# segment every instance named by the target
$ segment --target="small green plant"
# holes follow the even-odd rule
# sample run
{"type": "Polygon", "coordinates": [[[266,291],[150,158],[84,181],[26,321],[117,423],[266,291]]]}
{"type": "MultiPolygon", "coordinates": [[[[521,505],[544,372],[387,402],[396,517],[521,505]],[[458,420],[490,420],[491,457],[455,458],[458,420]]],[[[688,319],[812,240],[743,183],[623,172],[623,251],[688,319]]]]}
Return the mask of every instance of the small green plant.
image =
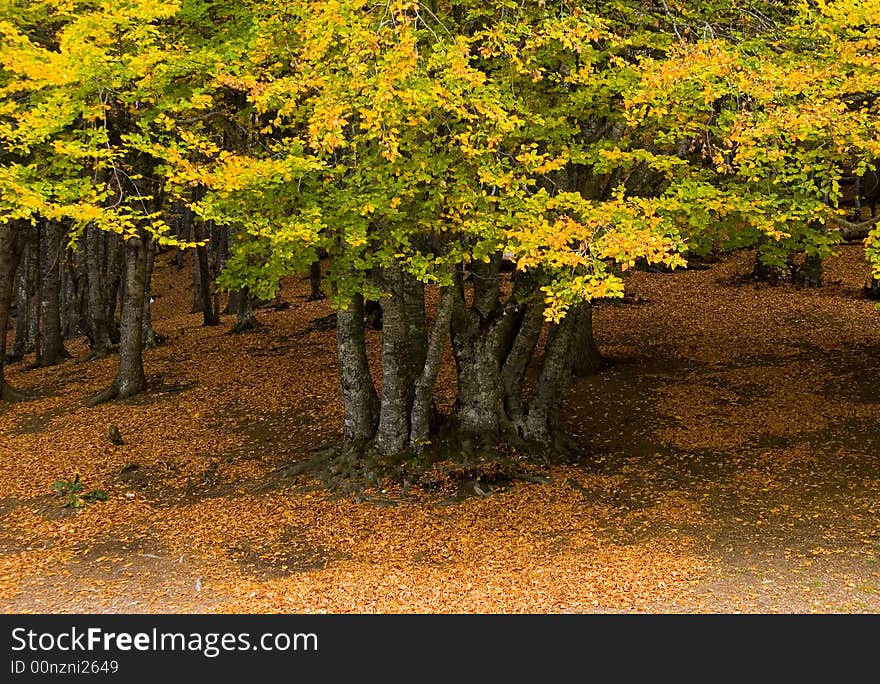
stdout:
{"type": "Polygon", "coordinates": [[[74,480],[63,478],[56,480],[53,486],[57,496],[63,500],[63,506],[67,508],[80,508],[87,504],[99,501],[105,501],[109,498],[107,492],[103,490],[92,490],[83,494],[84,486],[80,480],[79,474],[75,474],[74,480]]]}

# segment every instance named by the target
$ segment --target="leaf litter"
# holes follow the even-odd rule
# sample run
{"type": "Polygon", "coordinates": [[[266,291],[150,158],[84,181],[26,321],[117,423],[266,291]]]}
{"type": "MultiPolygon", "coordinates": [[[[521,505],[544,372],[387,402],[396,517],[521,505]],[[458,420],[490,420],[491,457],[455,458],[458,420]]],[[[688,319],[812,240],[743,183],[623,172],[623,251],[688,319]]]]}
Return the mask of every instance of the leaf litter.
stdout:
{"type": "MultiPolygon", "coordinates": [[[[613,364],[596,376],[574,382],[565,403],[565,421],[576,445],[571,464],[534,468],[534,480],[496,481],[487,466],[475,496],[455,497],[459,473],[442,465],[405,493],[391,482],[358,500],[327,491],[309,477],[289,470],[339,438],[341,418],[333,331],[313,325],[329,313],[327,302],[307,302],[308,282],[298,277],[284,280],[285,310],[259,309],[264,331],[229,337],[230,320],[208,329],[190,309],[189,278],[166,258],[157,258],[153,321],[167,342],[145,355],[151,390],[143,396],[90,409],[82,401],[111,382],[115,359],[29,370],[12,365],[8,379],[35,398],[3,408],[0,423],[0,610],[7,612],[755,612],[880,612],[880,465],[878,457],[880,314],[859,293],[868,271],[857,247],[844,246],[827,264],[828,286],[817,291],[748,283],[752,252],[740,252],[705,270],[628,276],[629,304],[598,303],[595,314],[596,342],[613,364]],[[66,510],[52,492],[52,482],[77,476],[88,488],[105,490],[109,500],[66,510]],[[115,424],[124,442],[116,446],[106,435],[115,424]]],[[[448,353],[436,393],[439,405],[448,407],[454,398],[454,374],[448,353]]],[[[372,367],[378,378],[378,332],[367,331],[372,367]]],[[[71,342],[74,357],[86,354],[80,342],[71,342]]]]}

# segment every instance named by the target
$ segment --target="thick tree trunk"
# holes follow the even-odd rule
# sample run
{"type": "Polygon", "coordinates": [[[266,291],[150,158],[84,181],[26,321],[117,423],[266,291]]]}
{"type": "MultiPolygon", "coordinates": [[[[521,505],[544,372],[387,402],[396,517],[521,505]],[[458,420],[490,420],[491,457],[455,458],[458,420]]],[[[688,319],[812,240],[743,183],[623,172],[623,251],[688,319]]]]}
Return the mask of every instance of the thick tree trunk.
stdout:
{"type": "Polygon", "coordinates": [[[605,366],[607,361],[600,353],[595,341],[593,330],[593,308],[591,303],[583,302],[575,313],[577,317],[574,344],[574,356],[573,371],[575,376],[584,377],[595,374],[605,366]]]}
{"type": "Polygon", "coordinates": [[[253,299],[246,287],[240,290],[231,292],[229,296],[229,306],[230,312],[236,314],[236,323],[229,332],[235,334],[261,329],[263,327],[254,314],[253,305],[253,299]]]}
{"type": "Polygon", "coordinates": [[[376,433],[379,415],[379,399],[369,371],[364,332],[364,305],[362,296],[356,294],[349,302],[347,308],[339,311],[337,315],[337,340],[341,387],[344,410],[344,441],[349,445],[363,445],[373,439],[376,433]]]}
{"type": "Polygon", "coordinates": [[[84,323],[83,316],[85,271],[83,250],[79,247],[66,251],[62,271],[62,332],[65,340],[76,338],[87,327],[84,323]]]}
{"type": "Polygon", "coordinates": [[[94,225],[89,225],[85,231],[85,260],[87,275],[87,299],[89,319],[90,340],[92,351],[90,358],[103,358],[113,351],[112,317],[116,305],[107,300],[116,298],[115,283],[109,279],[108,259],[116,258],[114,254],[109,254],[109,243],[103,231],[94,225]]]}
{"type": "Polygon", "coordinates": [[[9,221],[0,224],[0,401],[7,401],[21,399],[22,395],[13,389],[6,383],[4,373],[8,322],[18,258],[18,226],[16,222],[9,221]]]}
{"type": "Polygon", "coordinates": [[[793,280],[796,286],[806,288],[812,288],[821,287],[822,283],[823,265],[822,259],[816,256],[806,255],[802,264],[795,268],[793,275],[793,280]]]}
{"type": "Polygon", "coordinates": [[[146,381],[143,363],[143,318],[144,308],[143,301],[146,283],[147,246],[144,239],[133,237],[126,239],[123,246],[124,254],[124,279],[120,326],[119,363],[116,379],[110,388],[91,398],[86,404],[92,406],[116,398],[126,398],[146,390],[146,381]]]}
{"type": "Polygon", "coordinates": [[[31,227],[18,230],[18,247],[19,263],[15,280],[16,317],[15,336],[12,348],[6,358],[7,363],[21,361],[25,355],[34,351],[36,339],[36,327],[33,321],[38,317],[37,313],[38,303],[34,285],[37,275],[37,262],[34,242],[35,232],[31,227]]]}
{"type": "Polygon", "coordinates": [[[403,273],[399,267],[384,269],[382,285],[388,294],[380,299],[382,311],[382,388],[376,445],[381,454],[396,454],[402,452],[409,444],[409,418],[412,407],[413,389],[413,352],[409,335],[410,329],[404,291],[403,273]]]}
{"type": "Polygon", "coordinates": [[[41,366],[54,365],[69,357],[63,343],[61,316],[61,273],[63,242],[66,232],[63,225],[54,221],[46,221],[41,227],[42,231],[41,240],[42,283],[40,301],[41,334],[37,360],[37,364],[41,366]]]}

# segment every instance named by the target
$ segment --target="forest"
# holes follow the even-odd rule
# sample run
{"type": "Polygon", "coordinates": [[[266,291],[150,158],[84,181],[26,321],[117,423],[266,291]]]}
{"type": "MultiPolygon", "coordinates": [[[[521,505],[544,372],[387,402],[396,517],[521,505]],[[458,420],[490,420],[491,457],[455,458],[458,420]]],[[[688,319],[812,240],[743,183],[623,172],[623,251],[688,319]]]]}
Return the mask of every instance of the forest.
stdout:
{"type": "Polygon", "coordinates": [[[866,0],[369,1],[365,0],[0,0],[0,612],[356,612],[880,612],[880,396],[880,210],[880,4],[866,0]]]}

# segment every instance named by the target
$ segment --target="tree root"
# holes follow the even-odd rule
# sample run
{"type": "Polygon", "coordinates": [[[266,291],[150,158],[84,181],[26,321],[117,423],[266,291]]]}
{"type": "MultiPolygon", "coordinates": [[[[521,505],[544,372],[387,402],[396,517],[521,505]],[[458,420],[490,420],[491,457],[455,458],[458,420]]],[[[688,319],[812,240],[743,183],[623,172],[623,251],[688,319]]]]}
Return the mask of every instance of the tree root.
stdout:
{"type": "Polygon", "coordinates": [[[117,351],[116,347],[112,346],[105,349],[96,349],[82,357],[76,359],[76,363],[84,363],[104,359],[111,355],[117,351]]]}
{"type": "Polygon", "coordinates": [[[119,389],[116,382],[106,389],[92,396],[85,402],[85,406],[92,408],[104,403],[111,401],[119,397],[119,389]]]}
{"type": "Polygon", "coordinates": [[[4,381],[0,381],[0,401],[7,402],[16,402],[25,401],[31,398],[27,394],[12,387],[4,381]]]}
{"type": "Polygon", "coordinates": [[[263,324],[253,316],[250,316],[242,320],[240,320],[226,333],[231,335],[260,331],[265,329],[265,325],[263,324]]]}

